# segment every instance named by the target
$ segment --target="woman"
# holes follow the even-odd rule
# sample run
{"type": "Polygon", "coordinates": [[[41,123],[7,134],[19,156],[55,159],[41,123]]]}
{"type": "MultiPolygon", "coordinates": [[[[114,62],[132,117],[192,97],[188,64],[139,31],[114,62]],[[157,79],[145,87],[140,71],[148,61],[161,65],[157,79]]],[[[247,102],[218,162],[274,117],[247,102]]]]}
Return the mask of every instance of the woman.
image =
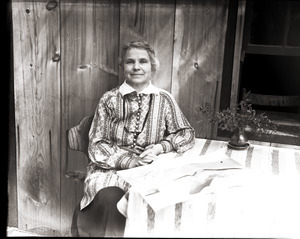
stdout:
{"type": "Polygon", "coordinates": [[[78,211],[77,226],[80,235],[99,236],[122,236],[124,231],[125,217],[118,212],[116,204],[127,190],[125,183],[117,176],[116,171],[146,165],[157,159],[157,155],[173,151],[180,153],[186,151],[194,145],[194,130],[182,113],[171,94],[152,85],[151,80],[158,68],[159,63],[151,46],[146,41],[134,41],[124,46],[121,55],[121,64],[125,79],[122,85],[107,92],[101,98],[96,110],[89,134],[89,147],[88,151],[91,162],[88,166],[84,189],[84,195],[80,204],[80,211],[78,211]]]}

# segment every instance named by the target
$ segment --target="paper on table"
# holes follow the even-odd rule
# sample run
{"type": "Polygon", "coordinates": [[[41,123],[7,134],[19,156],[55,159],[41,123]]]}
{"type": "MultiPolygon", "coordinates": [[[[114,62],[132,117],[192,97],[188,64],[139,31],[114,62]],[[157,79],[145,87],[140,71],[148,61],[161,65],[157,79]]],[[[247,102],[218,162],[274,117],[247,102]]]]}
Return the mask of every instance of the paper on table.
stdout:
{"type": "Polygon", "coordinates": [[[217,151],[206,155],[195,155],[187,157],[183,154],[183,156],[175,157],[178,155],[175,153],[168,153],[163,155],[159,155],[159,159],[155,162],[149,165],[123,170],[117,172],[120,176],[126,180],[129,180],[129,183],[134,183],[139,181],[138,178],[148,176],[159,171],[174,171],[172,170],[178,171],[180,177],[186,174],[190,175],[191,171],[198,171],[198,168],[207,170],[211,169],[214,170],[223,169],[238,168],[242,168],[243,166],[234,160],[225,155],[223,151],[217,151]]]}
{"type": "Polygon", "coordinates": [[[203,171],[200,175],[185,177],[178,179],[179,180],[169,182],[158,186],[158,192],[153,194],[145,195],[141,194],[146,202],[150,205],[152,209],[156,212],[163,208],[165,208],[171,205],[177,204],[177,203],[186,201],[199,196],[204,192],[203,189],[210,186],[210,184],[215,177],[217,177],[216,173],[212,171],[203,171]],[[196,182],[199,189],[196,193],[190,193],[194,186],[196,182]]]}
{"type": "Polygon", "coordinates": [[[166,206],[172,202],[179,202],[189,194],[189,186],[186,184],[194,180],[200,180],[198,183],[201,184],[201,180],[206,180],[208,178],[191,177],[195,174],[205,170],[218,170],[244,168],[239,163],[225,155],[223,152],[217,151],[217,152],[201,156],[196,155],[191,158],[185,158],[184,155],[177,158],[171,157],[160,164],[158,161],[150,165],[135,168],[126,170],[118,171],[118,175],[131,185],[132,187],[144,197],[147,202],[149,198],[149,204],[157,204],[154,202],[158,199],[160,207],[166,206]],[[168,195],[174,198],[170,201],[168,198],[164,198],[168,195]],[[153,196],[152,193],[156,193],[157,195],[153,196]],[[164,191],[168,193],[159,193],[164,191]],[[176,193],[177,190],[180,193],[176,193]]]}

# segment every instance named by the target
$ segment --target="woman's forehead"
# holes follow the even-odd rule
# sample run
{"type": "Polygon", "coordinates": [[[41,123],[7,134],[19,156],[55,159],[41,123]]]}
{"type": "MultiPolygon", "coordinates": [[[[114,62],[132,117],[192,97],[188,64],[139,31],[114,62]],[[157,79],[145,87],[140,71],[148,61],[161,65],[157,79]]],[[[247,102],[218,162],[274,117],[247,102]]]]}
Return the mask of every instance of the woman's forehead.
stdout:
{"type": "Polygon", "coordinates": [[[128,49],[125,55],[125,58],[148,58],[149,60],[149,55],[147,51],[143,49],[135,48],[130,48],[132,49],[128,49]]]}

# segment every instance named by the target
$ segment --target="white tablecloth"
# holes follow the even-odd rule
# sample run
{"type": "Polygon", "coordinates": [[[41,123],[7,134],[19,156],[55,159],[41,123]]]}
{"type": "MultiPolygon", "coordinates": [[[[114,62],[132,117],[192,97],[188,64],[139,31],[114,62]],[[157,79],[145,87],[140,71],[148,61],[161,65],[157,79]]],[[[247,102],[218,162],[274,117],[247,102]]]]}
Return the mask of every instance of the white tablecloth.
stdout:
{"type": "MultiPolygon", "coordinates": [[[[300,179],[298,170],[288,170],[290,163],[275,165],[272,154],[266,157],[263,148],[252,149],[252,155],[258,152],[262,155],[260,164],[266,166],[271,173],[261,170],[254,170],[241,163],[242,157],[237,157],[232,161],[233,152],[228,153],[227,147],[220,147],[219,149],[207,152],[201,156],[195,148],[186,154],[175,158],[176,154],[167,154],[159,163],[148,166],[120,172],[120,176],[125,178],[132,187],[118,204],[118,208],[127,218],[125,232],[125,237],[235,237],[276,237],[295,238],[300,236],[298,226],[300,219],[300,179]],[[196,170],[184,166],[193,162],[201,162],[203,166],[208,162],[212,163],[204,166],[210,170],[203,170],[198,166],[199,171],[192,176],[183,177],[174,181],[170,180],[179,176],[191,174],[196,170]],[[171,166],[183,169],[181,175],[175,170],[167,171],[172,173],[166,174],[164,168],[171,166]],[[145,195],[153,186],[159,192],[149,195],[145,195]],[[277,174],[274,167],[285,173],[277,174]],[[271,167],[265,162],[270,160],[271,167]],[[240,164],[235,163],[240,160],[240,164]]],[[[279,150],[277,156],[287,155],[291,153],[298,155],[299,152],[290,152],[279,150]]],[[[198,148],[200,143],[206,143],[198,140],[198,148]]],[[[277,162],[281,162],[280,157],[277,162]]]]}

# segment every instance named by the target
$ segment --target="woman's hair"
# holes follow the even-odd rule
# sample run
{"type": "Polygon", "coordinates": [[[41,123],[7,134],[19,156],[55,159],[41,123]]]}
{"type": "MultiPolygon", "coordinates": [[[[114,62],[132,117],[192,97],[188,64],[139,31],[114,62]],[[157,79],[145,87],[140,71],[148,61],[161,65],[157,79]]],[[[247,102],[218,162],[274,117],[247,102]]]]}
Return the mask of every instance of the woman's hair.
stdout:
{"type": "Polygon", "coordinates": [[[151,65],[151,69],[152,73],[154,73],[158,70],[159,66],[159,62],[155,55],[154,49],[151,47],[149,43],[144,40],[142,41],[132,41],[124,45],[122,49],[121,54],[120,64],[123,68],[124,58],[128,50],[135,48],[139,49],[146,50],[149,56],[150,61],[151,65]]]}

